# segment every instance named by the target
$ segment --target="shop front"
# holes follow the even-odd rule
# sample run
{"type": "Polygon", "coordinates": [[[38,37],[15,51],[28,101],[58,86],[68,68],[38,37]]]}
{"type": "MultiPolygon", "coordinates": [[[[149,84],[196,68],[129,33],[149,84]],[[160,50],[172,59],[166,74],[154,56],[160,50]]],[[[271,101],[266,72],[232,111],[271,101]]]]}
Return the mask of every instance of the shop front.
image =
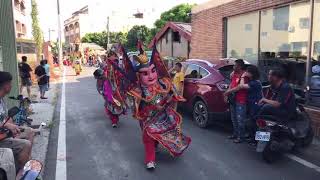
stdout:
{"type": "Polygon", "coordinates": [[[266,75],[270,68],[277,66],[282,66],[287,70],[288,78],[291,84],[298,88],[303,88],[305,84],[307,68],[308,55],[309,49],[311,52],[310,62],[311,67],[316,66],[320,58],[320,51],[319,47],[320,43],[320,1],[314,1],[313,28],[312,47],[309,47],[309,38],[311,22],[310,13],[311,15],[311,6],[310,1],[300,1],[279,6],[229,17],[227,17],[225,22],[227,31],[226,36],[225,56],[245,59],[254,64],[258,65],[263,74],[263,78],[266,79],[266,75]]]}
{"type": "MultiPolygon", "coordinates": [[[[320,62],[320,0],[277,0],[273,1],[263,0],[259,1],[249,0],[245,1],[239,0],[234,0],[227,3],[212,1],[213,6],[200,6],[193,9],[192,16],[192,26],[193,32],[191,44],[191,58],[210,59],[216,60],[222,58],[242,58],[259,67],[262,75],[262,81],[267,81],[267,75],[269,70],[277,66],[281,66],[287,71],[287,79],[295,89],[297,93],[301,95],[308,104],[312,104],[312,114],[316,112],[319,114],[312,117],[320,117],[320,82],[320,62]],[[311,93],[304,93],[306,89],[311,93]],[[311,71],[314,70],[319,69],[319,71],[311,71]]],[[[320,118],[316,118],[315,127],[316,131],[320,134],[320,118]]]]}

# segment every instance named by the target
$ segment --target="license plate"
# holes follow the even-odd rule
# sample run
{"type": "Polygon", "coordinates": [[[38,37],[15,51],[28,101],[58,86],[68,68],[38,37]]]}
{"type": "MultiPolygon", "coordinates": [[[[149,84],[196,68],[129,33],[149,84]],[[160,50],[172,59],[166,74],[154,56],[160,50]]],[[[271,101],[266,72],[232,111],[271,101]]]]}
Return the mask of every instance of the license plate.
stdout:
{"type": "Polygon", "coordinates": [[[270,139],[271,133],[269,132],[265,132],[257,131],[255,136],[255,140],[260,141],[270,141],[270,139]]]}

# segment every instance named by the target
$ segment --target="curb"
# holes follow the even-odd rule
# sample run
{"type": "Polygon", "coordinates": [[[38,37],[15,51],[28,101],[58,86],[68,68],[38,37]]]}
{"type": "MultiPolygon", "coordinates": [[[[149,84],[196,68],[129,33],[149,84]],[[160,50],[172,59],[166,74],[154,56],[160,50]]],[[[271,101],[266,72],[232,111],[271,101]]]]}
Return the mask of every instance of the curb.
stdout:
{"type": "Polygon", "coordinates": [[[51,102],[44,101],[40,101],[39,103],[34,104],[35,109],[34,107],[35,114],[30,116],[30,117],[34,119],[34,125],[41,124],[39,123],[43,122],[47,123],[45,128],[41,130],[41,135],[37,135],[35,136],[31,155],[32,159],[35,159],[40,161],[43,165],[43,169],[41,172],[40,177],[44,175],[45,171],[49,141],[52,127],[51,127],[53,123],[55,110],[56,110],[56,106],[58,101],[58,94],[60,90],[60,86],[58,82],[54,84],[52,84],[52,88],[51,91],[53,91],[51,97],[48,98],[52,99],[51,102]]]}

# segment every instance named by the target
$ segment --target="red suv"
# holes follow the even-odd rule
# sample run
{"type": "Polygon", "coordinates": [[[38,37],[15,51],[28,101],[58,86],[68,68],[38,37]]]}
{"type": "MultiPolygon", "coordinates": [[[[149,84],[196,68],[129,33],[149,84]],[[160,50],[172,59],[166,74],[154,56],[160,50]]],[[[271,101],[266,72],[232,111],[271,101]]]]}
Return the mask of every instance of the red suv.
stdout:
{"type": "Polygon", "coordinates": [[[205,60],[191,59],[182,63],[184,68],[185,79],[184,86],[184,97],[188,100],[180,105],[185,108],[192,111],[193,119],[199,127],[204,128],[209,125],[211,120],[214,120],[229,117],[229,108],[228,104],[224,100],[223,93],[228,89],[230,81],[230,75],[233,70],[234,60],[224,59],[220,60],[216,62],[212,62],[205,60]]]}

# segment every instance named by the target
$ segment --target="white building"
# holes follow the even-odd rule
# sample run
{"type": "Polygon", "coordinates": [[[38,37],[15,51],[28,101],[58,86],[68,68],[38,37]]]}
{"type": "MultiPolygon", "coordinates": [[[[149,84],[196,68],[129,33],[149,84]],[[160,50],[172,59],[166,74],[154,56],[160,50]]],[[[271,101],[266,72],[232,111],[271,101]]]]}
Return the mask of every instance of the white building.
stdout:
{"type": "Polygon", "coordinates": [[[31,10],[31,0],[13,0],[14,8],[15,30],[16,28],[16,38],[31,39],[32,39],[32,29],[31,10]]]}
{"type": "Polygon", "coordinates": [[[90,32],[88,6],[86,6],[73,13],[71,17],[64,21],[64,30],[65,40],[66,44],[73,44],[80,41],[83,36],[87,33],[90,32]]]}
{"type": "Polygon", "coordinates": [[[106,2],[99,2],[93,3],[93,2],[88,5],[73,13],[71,17],[65,20],[64,22],[65,42],[74,42],[76,38],[74,37],[79,37],[80,39],[87,33],[107,31],[107,20],[109,16],[109,28],[110,32],[126,32],[130,30],[134,25],[147,25],[148,27],[152,27],[154,20],[158,15],[155,11],[155,9],[135,9],[131,7],[116,8],[113,6],[107,5],[106,2]],[[144,14],[144,18],[135,18],[133,15],[139,12],[144,14]],[[69,31],[71,27],[71,32],[69,31]]]}

